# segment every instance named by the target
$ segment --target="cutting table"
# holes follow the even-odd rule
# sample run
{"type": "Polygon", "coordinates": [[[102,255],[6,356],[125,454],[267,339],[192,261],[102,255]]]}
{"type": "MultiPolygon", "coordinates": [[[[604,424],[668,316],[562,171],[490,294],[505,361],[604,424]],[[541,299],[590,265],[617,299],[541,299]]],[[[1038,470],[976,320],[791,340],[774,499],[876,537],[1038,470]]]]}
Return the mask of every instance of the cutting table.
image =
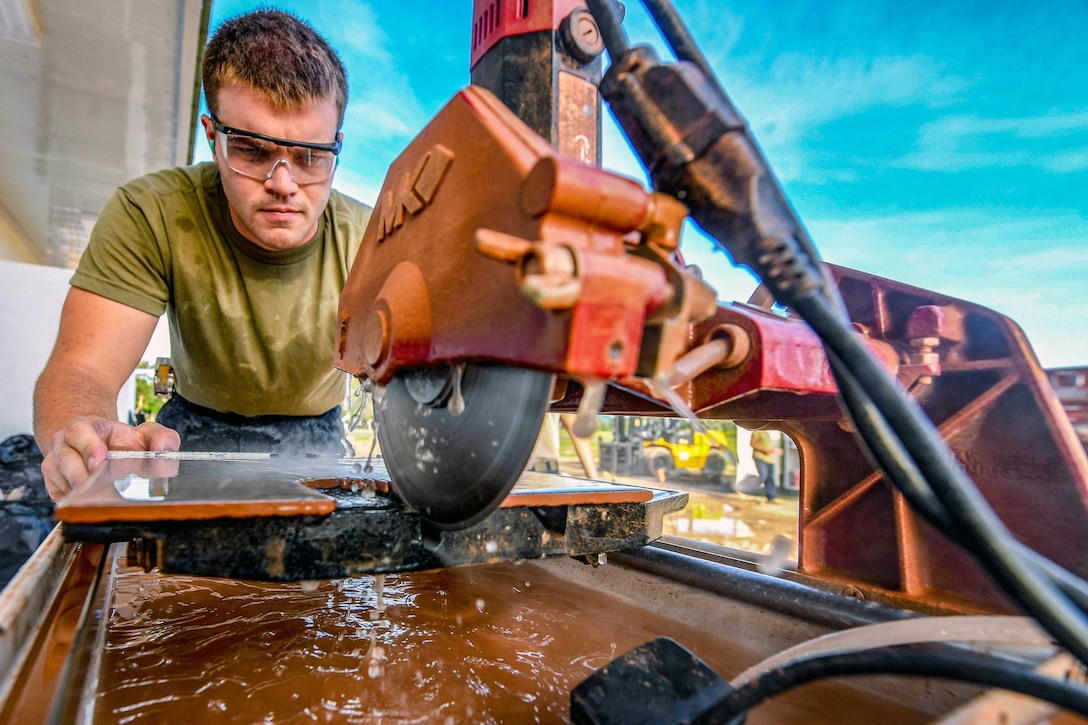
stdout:
{"type": "Polygon", "coordinates": [[[474,526],[455,530],[437,529],[391,492],[389,476],[378,460],[234,456],[207,454],[150,453],[112,459],[86,483],[57,504],[56,516],[68,541],[128,542],[131,561],[167,573],[269,581],[299,581],[441,568],[477,563],[574,556],[596,563],[608,553],[642,546],[661,536],[663,516],[685,507],[688,494],[527,472],[494,513],[474,526]]]}

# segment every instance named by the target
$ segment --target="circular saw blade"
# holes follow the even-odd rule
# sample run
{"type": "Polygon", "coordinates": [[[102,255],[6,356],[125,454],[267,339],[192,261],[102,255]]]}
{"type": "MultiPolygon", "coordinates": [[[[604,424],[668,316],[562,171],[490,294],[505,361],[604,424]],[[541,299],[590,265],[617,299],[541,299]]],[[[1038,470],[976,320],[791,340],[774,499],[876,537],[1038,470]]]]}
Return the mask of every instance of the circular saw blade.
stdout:
{"type": "Polygon", "coordinates": [[[375,406],[377,434],[383,458],[396,492],[427,520],[442,529],[463,529],[483,519],[502,502],[524,469],[536,443],[543,417],[548,407],[554,381],[553,374],[498,365],[466,364],[460,381],[465,410],[459,415],[452,415],[448,407],[432,407],[418,402],[411,394],[402,375],[394,377],[375,406]]]}

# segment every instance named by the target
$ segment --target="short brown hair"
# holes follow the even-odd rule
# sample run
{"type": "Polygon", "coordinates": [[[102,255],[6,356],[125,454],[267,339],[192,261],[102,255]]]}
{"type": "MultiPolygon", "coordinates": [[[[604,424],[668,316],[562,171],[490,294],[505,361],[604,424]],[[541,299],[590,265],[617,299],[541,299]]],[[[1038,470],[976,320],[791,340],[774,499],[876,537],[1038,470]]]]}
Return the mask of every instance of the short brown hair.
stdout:
{"type": "Polygon", "coordinates": [[[335,104],[338,112],[338,130],[343,122],[348,93],[346,72],[340,57],[327,41],[308,24],[294,15],[278,10],[265,8],[231,18],[220,25],[206,46],[202,64],[202,80],[208,109],[214,114],[218,111],[218,92],[221,87],[232,82],[242,83],[265,95],[274,105],[285,108],[296,108],[307,102],[329,100],[335,104]]]}

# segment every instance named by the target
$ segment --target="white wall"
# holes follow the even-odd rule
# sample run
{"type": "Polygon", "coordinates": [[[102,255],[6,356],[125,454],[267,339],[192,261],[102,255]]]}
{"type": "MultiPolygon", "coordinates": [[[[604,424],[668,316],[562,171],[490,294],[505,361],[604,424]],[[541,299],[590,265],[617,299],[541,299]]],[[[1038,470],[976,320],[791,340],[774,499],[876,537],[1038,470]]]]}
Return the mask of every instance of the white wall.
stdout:
{"type": "Polygon", "coordinates": [[[752,456],[753,452],[751,446],[751,431],[737,425],[737,480],[740,481],[750,475],[757,475],[757,473],[752,456]]]}
{"type": "MultiPolygon", "coordinates": [[[[0,260],[0,440],[19,433],[32,433],[32,399],[33,387],[52,350],[59,325],[61,309],[73,270],[0,260]]],[[[156,356],[169,356],[169,342],[164,318],[160,318],[159,324],[143,359],[153,362],[156,356]]],[[[134,403],[134,383],[132,379],[120,392],[118,403],[118,418],[125,420],[134,403]]]]}
{"type": "Polygon", "coordinates": [[[32,393],[34,384],[52,350],[59,324],[59,316],[73,270],[0,260],[0,440],[19,433],[32,433],[32,393]]]}

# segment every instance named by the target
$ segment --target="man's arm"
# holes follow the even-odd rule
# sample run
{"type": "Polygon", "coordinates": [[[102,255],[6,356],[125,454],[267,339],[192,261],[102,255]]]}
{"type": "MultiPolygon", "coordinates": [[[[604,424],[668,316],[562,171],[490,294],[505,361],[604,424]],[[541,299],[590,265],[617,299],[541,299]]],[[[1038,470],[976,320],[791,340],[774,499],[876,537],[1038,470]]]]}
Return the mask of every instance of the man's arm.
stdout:
{"type": "Polygon", "coordinates": [[[778,455],[782,453],[782,448],[774,446],[769,434],[762,436],[753,435],[750,442],[751,447],[757,452],[765,454],[778,455]]]}
{"type": "Polygon", "coordinates": [[[34,419],[35,437],[45,458],[42,469],[51,498],[57,500],[105,462],[109,450],[178,450],[180,443],[177,432],[150,422],[134,428],[117,421],[117,397],[121,387],[138,364],[156,327],[156,317],[78,288],[71,288],[64,304],[57,341],[50,358],[36,385],[34,397],[34,419]]]}
{"type": "Polygon", "coordinates": [[[753,450],[760,453],[766,454],[770,452],[769,442],[769,438],[758,433],[754,433],[750,439],[750,445],[753,450]]]}

